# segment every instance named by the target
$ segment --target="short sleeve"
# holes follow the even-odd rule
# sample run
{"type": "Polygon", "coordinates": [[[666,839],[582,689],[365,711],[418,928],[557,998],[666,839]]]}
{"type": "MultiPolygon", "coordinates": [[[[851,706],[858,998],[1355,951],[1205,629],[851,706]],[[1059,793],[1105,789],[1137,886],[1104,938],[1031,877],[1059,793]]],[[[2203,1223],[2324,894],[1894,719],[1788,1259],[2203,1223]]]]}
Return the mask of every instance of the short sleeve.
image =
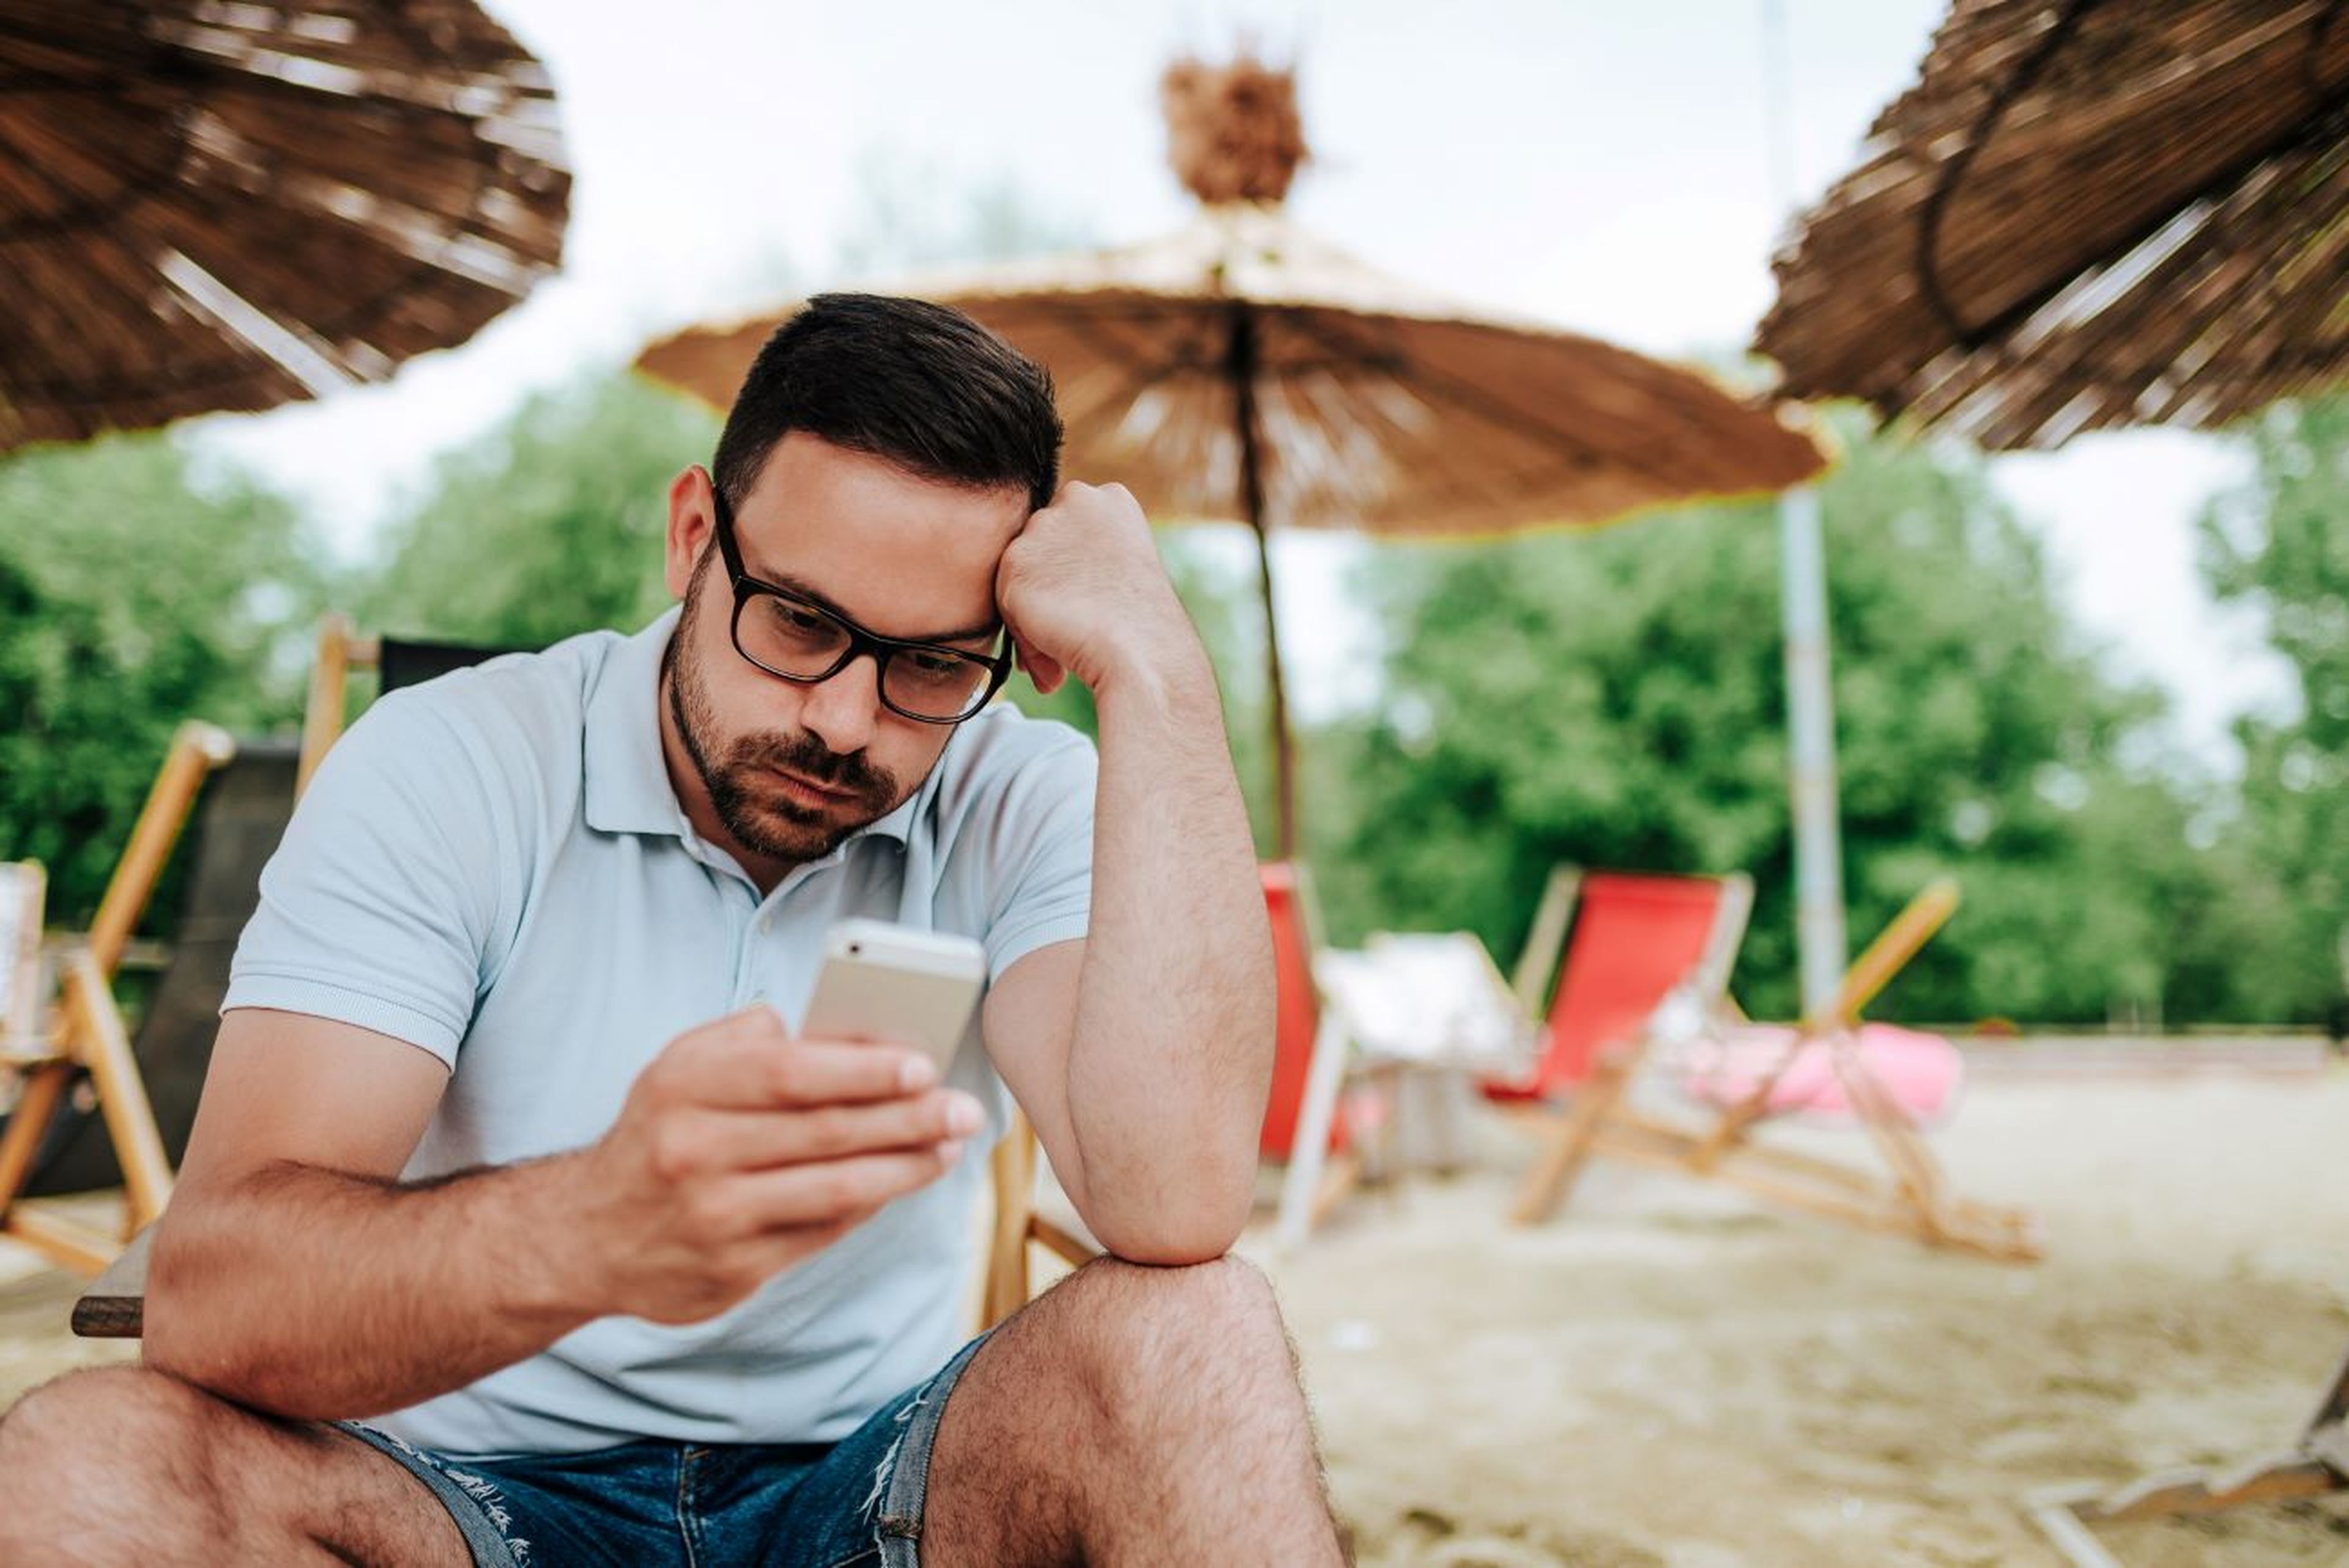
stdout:
{"type": "Polygon", "coordinates": [[[1081,733],[1064,731],[1014,770],[995,807],[999,816],[992,835],[990,915],[985,935],[990,981],[997,979],[1019,959],[1043,946],[1086,936],[1090,922],[1097,753],[1081,733]]]}
{"type": "Polygon", "coordinates": [[[511,791],[493,787],[485,748],[419,691],[392,694],[376,703],[334,747],[301,799],[283,841],[261,875],[259,906],[239,942],[222,1008],[258,1007],[301,1013],[357,1026],[414,1044],[452,1066],[485,985],[507,888],[519,885],[516,817],[511,791]]]}

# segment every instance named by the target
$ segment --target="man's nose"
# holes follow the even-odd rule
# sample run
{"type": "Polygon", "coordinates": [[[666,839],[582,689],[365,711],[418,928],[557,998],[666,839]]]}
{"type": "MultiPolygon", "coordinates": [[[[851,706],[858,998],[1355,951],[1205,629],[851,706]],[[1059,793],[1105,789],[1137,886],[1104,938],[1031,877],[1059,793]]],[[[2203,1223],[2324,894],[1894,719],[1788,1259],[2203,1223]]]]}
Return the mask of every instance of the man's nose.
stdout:
{"type": "Polygon", "coordinates": [[[805,688],[802,723],[836,755],[848,755],[864,749],[873,737],[879,707],[877,663],[872,655],[860,653],[833,676],[805,688]]]}

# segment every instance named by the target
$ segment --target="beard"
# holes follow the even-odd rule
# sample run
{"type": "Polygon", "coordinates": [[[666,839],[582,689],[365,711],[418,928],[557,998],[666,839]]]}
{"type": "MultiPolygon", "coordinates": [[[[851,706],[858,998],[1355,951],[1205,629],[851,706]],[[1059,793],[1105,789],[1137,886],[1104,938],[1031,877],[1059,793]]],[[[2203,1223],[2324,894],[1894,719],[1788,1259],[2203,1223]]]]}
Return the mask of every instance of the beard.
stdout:
{"type": "Polygon", "coordinates": [[[720,823],[740,846],[760,855],[791,863],[802,863],[827,856],[849,836],[895,809],[905,794],[892,773],[871,763],[863,753],[835,754],[812,733],[764,731],[724,740],[694,647],[706,571],[689,584],[682,614],[664,658],[663,674],[671,717],[720,823]],[[783,793],[773,775],[779,769],[853,796],[821,807],[809,807],[783,793]]]}

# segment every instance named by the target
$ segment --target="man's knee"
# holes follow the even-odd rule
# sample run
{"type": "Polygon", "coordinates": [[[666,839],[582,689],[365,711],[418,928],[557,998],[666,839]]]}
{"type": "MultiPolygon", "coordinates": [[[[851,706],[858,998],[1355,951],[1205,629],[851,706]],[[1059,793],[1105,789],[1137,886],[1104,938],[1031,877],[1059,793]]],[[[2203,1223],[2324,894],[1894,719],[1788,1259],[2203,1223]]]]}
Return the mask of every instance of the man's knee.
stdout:
{"type": "Polygon", "coordinates": [[[1105,1259],[1089,1264],[1060,1287],[1071,1296],[1065,1304],[1092,1379],[1128,1392],[1225,1384],[1240,1377],[1292,1377],[1293,1361],[1272,1287],[1258,1268],[1228,1255],[1206,1264],[1177,1268],[1148,1267],[1105,1259]]]}
{"type": "Polygon", "coordinates": [[[90,1503],[127,1504],[135,1500],[156,1501],[162,1488],[180,1493],[208,1489],[206,1429],[212,1416],[208,1397],[175,1378],[138,1367],[120,1366],[74,1372],[32,1390],[0,1419],[0,1514],[14,1522],[73,1515],[90,1503]]]}
{"type": "Polygon", "coordinates": [[[1278,1322],[1278,1312],[1270,1283],[1258,1268],[1240,1258],[1228,1255],[1202,1264],[1179,1267],[1145,1266],[1106,1256],[1084,1266],[1061,1287],[1100,1298],[1096,1305],[1115,1306],[1120,1315],[1146,1323],[1169,1322],[1179,1325],[1278,1322]]]}

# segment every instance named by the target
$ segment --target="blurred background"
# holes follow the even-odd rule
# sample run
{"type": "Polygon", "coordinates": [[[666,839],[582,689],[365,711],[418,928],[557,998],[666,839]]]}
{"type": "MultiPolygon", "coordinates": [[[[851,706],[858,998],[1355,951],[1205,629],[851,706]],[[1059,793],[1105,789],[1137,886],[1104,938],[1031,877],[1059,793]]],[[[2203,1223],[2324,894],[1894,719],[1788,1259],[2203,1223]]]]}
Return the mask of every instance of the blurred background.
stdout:
{"type": "MultiPolygon", "coordinates": [[[[123,994],[164,1160],[186,1136],[235,938],[310,758],[406,639],[520,647],[656,615],[667,481],[710,453],[742,346],[807,293],[911,277],[1042,281],[1038,333],[1084,445],[1071,477],[1145,485],[1143,456],[1215,484],[1153,508],[1162,551],[1213,655],[1256,830],[1265,876],[1284,990],[1263,1175],[1283,1200],[1241,1243],[1278,1285],[1358,1562],[1457,1567],[1926,1563],[2339,1564],[2349,1553],[2349,1187],[2333,1179],[2349,1129],[2349,8],[2333,0],[1001,0],[993,5],[559,0],[0,0],[0,859],[47,867],[46,949],[123,994]],[[1516,1044],[1547,1047],[1531,1086],[1372,1040],[1312,952],[1314,891],[1330,946],[1465,930],[1519,976],[1516,1044]],[[1162,79],[1241,51],[1292,76],[1306,160],[1277,112],[1236,139],[1287,200],[1206,209],[1171,166],[1162,79]],[[1734,1047],[1759,1037],[1791,1080],[1796,1033],[1743,1026],[1806,1006],[1846,1104],[1736,1081],[1734,1047]],[[1521,1188],[1588,1106],[1614,1132],[1551,1224],[1521,1188]],[[1703,891],[1704,920],[1599,939],[1605,885],[1703,891]],[[2182,1463],[2206,1468],[2138,1518],[2049,1516],[2029,1499],[2108,1492],[2182,1463]],[[1086,328],[1136,358],[1153,312],[1186,322],[1156,380],[1081,365],[1086,328]],[[1842,1010],[1816,1008],[1847,955],[1907,905],[1909,936],[1842,1010]],[[1132,319],[1082,318],[1082,280],[1149,274],[1132,319]],[[1885,1157],[1884,1208],[1853,1213],[1854,1152],[1885,1157]],[[1568,939],[1567,866],[1710,878],[1586,877],[1568,939]],[[1841,1206],[1734,1171],[1837,1180],[1841,1206]],[[1717,1117],[1660,1162],[1661,1116],[1717,1117]],[[158,812],[125,852],[174,732],[158,812]],[[1175,431],[1185,397],[1222,422],[1175,431]]],[[[98,1222],[118,1171],[79,1026],[54,1029],[39,982],[0,995],[0,1112],[39,1135],[1,1146],[0,1409],[48,1376],[137,1349],[66,1334],[83,1281],[160,1205],[129,1162],[129,1217],[76,1251],[10,1199],[19,1175],[98,1222]]],[[[1216,78],[1260,112],[1288,97],[1254,65],[1216,78]]],[[[1011,699],[1090,727],[1086,695],[1011,699]]],[[[0,862],[0,938],[29,884],[0,862]]]]}
{"type": "MultiPolygon", "coordinates": [[[[1310,156],[1288,205],[1299,222],[1380,268],[1500,310],[1566,325],[1759,389],[1769,371],[1745,356],[1792,214],[1775,200],[1766,144],[1783,136],[1806,206],[1853,161],[1871,116],[1911,80],[1941,13],[1936,0],[1787,0],[1772,39],[1762,6],[1355,4],[823,7],[684,0],[661,9],[512,0],[496,15],[547,67],[574,184],[563,268],[465,346],[319,401],[0,458],[0,853],[47,861],[53,922],[85,921],[171,727],[193,714],[250,734],[295,724],[316,616],[336,607],[370,629],[520,645],[655,613],[664,481],[713,445],[716,415],[626,370],[660,333],[851,281],[1155,235],[1193,210],[1166,165],[1156,81],[1168,59],[1248,37],[1296,74],[1310,156]]],[[[1821,420],[1840,459],[1821,485],[1848,918],[1864,934],[1934,873],[1962,871],[1967,910],[1876,1009],[1897,1018],[2163,1028],[2221,1023],[2342,1027],[2349,639],[2340,624],[2349,405],[2291,400],[2215,434],[2152,429],[2085,434],[2060,452],[1995,456],[1828,406],[1821,420]]],[[[1797,990],[1775,533],[1766,500],[1665,510],[1599,532],[1436,548],[1290,531],[1273,539],[1302,787],[1301,839],[1339,941],[1378,928],[1468,928],[1513,954],[1551,862],[1754,872],[1760,893],[1734,989],[1760,1015],[1792,1011],[1797,990]]],[[[1223,524],[1161,535],[1222,674],[1236,752],[1270,847],[1261,613],[1247,532],[1223,524]]],[[[1086,723],[1081,695],[1044,707],[1086,723]]]]}

